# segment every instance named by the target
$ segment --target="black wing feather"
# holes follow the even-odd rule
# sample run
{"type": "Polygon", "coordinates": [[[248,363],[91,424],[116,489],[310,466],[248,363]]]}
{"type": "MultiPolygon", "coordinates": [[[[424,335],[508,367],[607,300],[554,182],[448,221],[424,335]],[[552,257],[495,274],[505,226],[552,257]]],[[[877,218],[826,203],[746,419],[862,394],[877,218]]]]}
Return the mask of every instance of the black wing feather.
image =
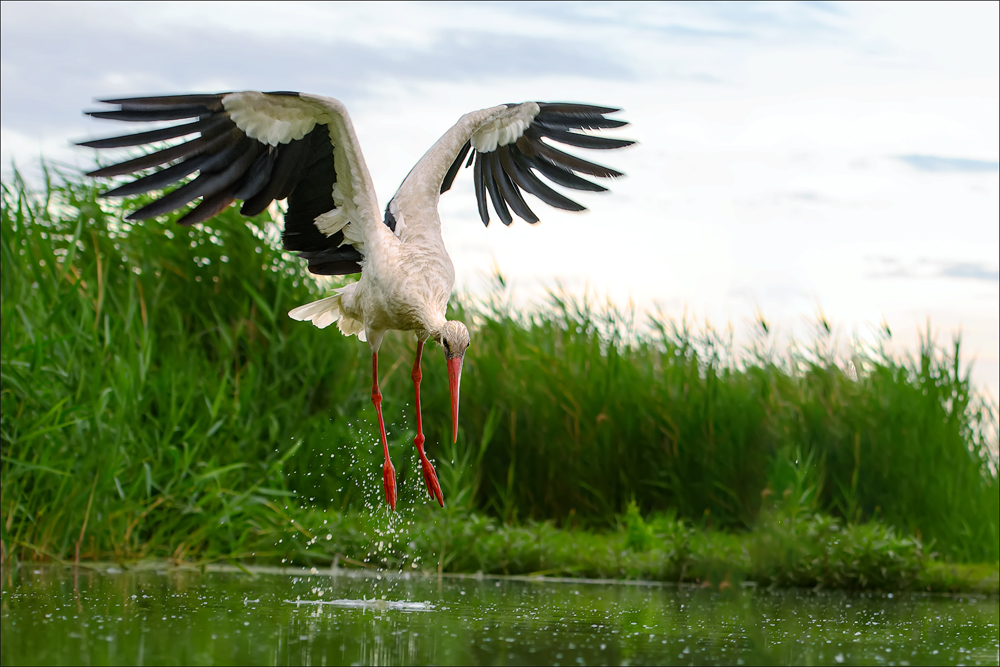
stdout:
{"type": "Polygon", "coordinates": [[[513,162],[514,168],[507,172],[518,186],[541,200],[545,203],[556,208],[572,211],[580,211],[587,210],[583,206],[559,193],[537,178],[531,170],[531,163],[514,148],[509,152],[513,162]]]}
{"type": "Polygon", "coordinates": [[[125,175],[181,159],[201,154],[208,143],[204,136],[127,161],[90,172],[86,175],[92,177],[111,177],[125,175]]]}
{"type": "Polygon", "coordinates": [[[215,171],[223,169],[244,154],[252,145],[263,146],[260,142],[251,139],[238,130],[226,137],[224,141],[220,142],[224,147],[216,153],[209,153],[210,159],[203,164],[201,168],[202,173],[215,171]]]}
{"type": "Polygon", "coordinates": [[[444,178],[441,186],[440,193],[443,194],[451,188],[456,177],[461,167],[461,164],[471,148],[471,141],[468,141],[462,148],[450,167],[444,178]]]}
{"type": "Polygon", "coordinates": [[[325,236],[318,230],[313,222],[317,216],[334,208],[332,186],[336,179],[333,155],[332,151],[318,160],[313,161],[303,177],[297,183],[288,201],[288,210],[285,216],[285,226],[284,237],[290,240],[285,244],[288,250],[309,250],[301,243],[290,243],[291,239],[303,234],[308,234],[317,241],[319,236],[325,236]]]}
{"type": "MultiPolygon", "coordinates": [[[[361,272],[360,262],[362,258],[361,254],[352,246],[346,245],[339,248],[332,248],[321,251],[305,251],[297,253],[299,257],[308,261],[308,268],[311,273],[318,275],[346,275],[361,272]]],[[[341,235],[339,233],[329,238],[334,239],[341,235]]]]}
{"type": "Polygon", "coordinates": [[[575,103],[559,103],[537,102],[541,113],[564,116],[576,116],[586,118],[594,118],[608,114],[620,112],[620,108],[591,105],[575,103]]]}
{"type": "Polygon", "coordinates": [[[215,113],[223,110],[222,98],[230,93],[220,93],[216,94],[203,94],[160,96],[154,96],[99,100],[103,103],[119,105],[123,110],[138,111],[154,111],[171,108],[196,108],[201,109],[203,113],[215,113]]]}
{"type": "MultiPolygon", "coordinates": [[[[299,158],[288,162],[288,174],[284,185],[277,193],[276,199],[285,199],[292,195],[301,180],[307,176],[309,171],[318,160],[324,157],[333,155],[332,146],[329,136],[329,128],[325,124],[315,127],[302,141],[302,153],[299,158]]],[[[332,203],[332,188],[337,176],[331,169],[329,181],[332,203]]]]}
{"type": "Polygon", "coordinates": [[[538,130],[540,134],[560,143],[581,148],[604,150],[626,147],[635,143],[635,141],[590,135],[586,135],[541,125],[538,130]]]}
{"type": "Polygon", "coordinates": [[[198,223],[207,221],[230,206],[235,200],[234,192],[232,187],[228,187],[222,191],[212,195],[207,195],[203,197],[201,202],[187,213],[177,220],[177,224],[184,226],[189,226],[198,223]]]}
{"type": "Polygon", "coordinates": [[[573,129],[610,129],[622,127],[629,123],[615,119],[610,119],[600,116],[568,115],[540,112],[534,120],[536,124],[556,129],[568,130],[573,129]]]}
{"type": "Polygon", "coordinates": [[[202,116],[207,111],[202,107],[166,107],[161,109],[145,111],[123,109],[118,111],[96,112],[87,112],[87,114],[96,118],[103,119],[133,122],[149,122],[175,120],[202,116]]]}
{"type": "Polygon", "coordinates": [[[483,161],[479,151],[472,151],[475,158],[474,167],[474,182],[479,214],[484,225],[488,227],[490,220],[486,198],[486,181],[484,175],[483,161]]]}
{"type": "Polygon", "coordinates": [[[231,122],[226,116],[216,116],[180,125],[139,133],[79,143],[78,145],[97,149],[135,146],[163,141],[199,132],[203,135],[215,125],[231,122]]]}
{"type": "Polygon", "coordinates": [[[254,163],[250,168],[235,195],[235,199],[244,200],[244,201],[257,194],[265,187],[271,175],[275,162],[276,152],[269,149],[258,156],[254,163]]]}
{"type": "Polygon", "coordinates": [[[536,224],[539,220],[527,205],[519,191],[512,181],[508,171],[508,165],[513,171],[513,165],[509,150],[501,150],[490,153],[491,169],[502,196],[513,210],[515,214],[531,224],[536,224]]]}
{"type": "Polygon", "coordinates": [[[121,197],[148,192],[166,187],[180,181],[201,168],[202,164],[208,160],[210,156],[200,155],[167,168],[100,194],[104,197],[121,197]]]}
{"type": "MultiPolygon", "coordinates": [[[[302,140],[281,146],[276,149],[278,153],[270,180],[264,189],[246,201],[241,209],[241,214],[250,217],[256,216],[266,209],[272,201],[279,200],[287,197],[288,187],[297,163],[304,159],[309,147],[308,138],[312,135],[308,135],[302,140]],[[284,198],[278,195],[286,193],[284,198]]],[[[292,180],[292,186],[294,189],[294,181],[292,180]]]]}
{"type": "Polygon", "coordinates": [[[574,174],[571,170],[539,158],[526,156],[522,152],[523,162],[535,169],[550,180],[559,185],[577,190],[599,192],[608,191],[605,187],[582,178],[574,174]]]}
{"type": "Polygon", "coordinates": [[[480,153],[476,160],[481,160],[483,164],[482,170],[487,192],[488,192],[494,208],[504,225],[509,226],[513,220],[505,201],[498,188],[497,181],[493,169],[492,157],[494,157],[494,152],[484,154],[480,153]]]}

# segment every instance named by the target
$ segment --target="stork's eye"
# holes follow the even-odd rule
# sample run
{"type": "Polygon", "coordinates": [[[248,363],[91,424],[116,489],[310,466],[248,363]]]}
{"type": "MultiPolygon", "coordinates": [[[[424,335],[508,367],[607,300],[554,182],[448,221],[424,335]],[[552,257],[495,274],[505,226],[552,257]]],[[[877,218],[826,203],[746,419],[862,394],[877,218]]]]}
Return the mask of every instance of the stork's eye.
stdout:
{"type": "Polygon", "coordinates": [[[446,352],[450,352],[450,348],[449,343],[445,340],[442,341],[442,342],[446,352]]]}

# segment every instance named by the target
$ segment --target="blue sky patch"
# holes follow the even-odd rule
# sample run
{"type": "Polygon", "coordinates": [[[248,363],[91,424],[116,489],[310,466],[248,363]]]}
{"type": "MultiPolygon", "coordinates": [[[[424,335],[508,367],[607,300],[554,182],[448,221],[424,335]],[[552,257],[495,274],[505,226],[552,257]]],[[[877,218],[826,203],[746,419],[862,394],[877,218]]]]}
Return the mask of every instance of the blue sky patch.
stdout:
{"type": "Polygon", "coordinates": [[[991,172],[1000,171],[1000,162],[965,158],[953,158],[929,155],[912,154],[896,156],[901,160],[909,165],[922,171],[943,172],[991,172]]]}

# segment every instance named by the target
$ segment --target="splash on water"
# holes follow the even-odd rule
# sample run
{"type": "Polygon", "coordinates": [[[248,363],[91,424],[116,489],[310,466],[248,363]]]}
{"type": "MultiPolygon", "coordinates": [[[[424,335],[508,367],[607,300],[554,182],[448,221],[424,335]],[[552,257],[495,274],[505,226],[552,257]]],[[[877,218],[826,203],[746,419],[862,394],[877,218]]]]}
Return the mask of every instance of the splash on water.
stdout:
{"type": "Polygon", "coordinates": [[[382,611],[396,610],[409,612],[424,611],[430,611],[434,609],[434,605],[429,603],[374,599],[370,600],[364,599],[359,600],[353,599],[340,599],[336,600],[285,600],[286,603],[297,605],[312,605],[343,608],[382,611]]]}

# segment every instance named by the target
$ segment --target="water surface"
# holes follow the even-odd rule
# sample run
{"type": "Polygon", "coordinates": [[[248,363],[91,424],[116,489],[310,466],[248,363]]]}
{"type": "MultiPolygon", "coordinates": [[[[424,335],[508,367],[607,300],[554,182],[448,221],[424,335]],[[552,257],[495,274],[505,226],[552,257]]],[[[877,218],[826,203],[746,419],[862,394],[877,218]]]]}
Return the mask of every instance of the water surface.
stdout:
{"type": "Polygon", "coordinates": [[[712,590],[671,586],[475,578],[432,578],[301,571],[196,571],[176,569],[133,571],[24,567],[2,569],[0,662],[4,664],[561,664],[998,664],[998,600],[994,597],[821,593],[805,591],[712,590]]]}

